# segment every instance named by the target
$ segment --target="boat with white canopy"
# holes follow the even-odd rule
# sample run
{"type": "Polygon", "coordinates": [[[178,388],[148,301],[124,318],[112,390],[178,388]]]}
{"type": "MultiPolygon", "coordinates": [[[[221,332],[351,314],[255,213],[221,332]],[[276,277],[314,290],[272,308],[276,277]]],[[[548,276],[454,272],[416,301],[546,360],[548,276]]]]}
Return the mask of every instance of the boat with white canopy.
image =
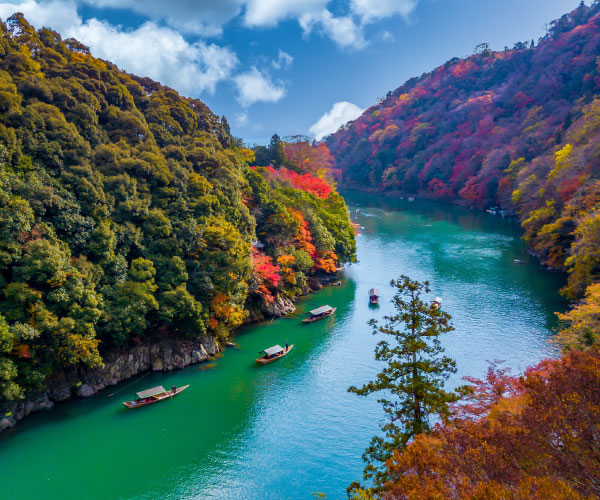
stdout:
{"type": "Polygon", "coordinates": [[[272,362],[288,354],[289,352],[295,345],[292,344],[284,348],[279,345],[272,346],[262,351],[260,351],[261,357],[256,359],[256,363],[261,364],[267,364],[272,362]]]}
{"type": "Polygon", "coordinates": [[[337,308],[333,308],[329,305],[325,305],[309,312],[309,316],[301,321],[304,323],[309,323],[331,316],[335,312],[337,308]]]}
{"type": "Polygon", "coordinates": [[[136,393],[137,399],[135,400],[123,402],[126,407],[130,409],[136,408],[159,402],[173,397],[182,392],[190,386],[186,385],[181,387],[175,387],[174,385],[172,390],[166,390],[163,386],[159,386],[141,391],[136,393]]]}

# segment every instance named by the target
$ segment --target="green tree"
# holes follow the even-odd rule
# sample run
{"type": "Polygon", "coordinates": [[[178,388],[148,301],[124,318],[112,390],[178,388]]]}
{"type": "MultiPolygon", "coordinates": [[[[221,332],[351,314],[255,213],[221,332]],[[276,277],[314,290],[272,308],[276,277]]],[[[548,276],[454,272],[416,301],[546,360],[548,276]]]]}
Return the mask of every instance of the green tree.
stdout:
{"type": "MultiPolygon", "coordinates": [[[[375,358],[387,364],[374,380],[359,388],[352,386],[347,390],[362,396],[381,392],[385,394],[377,401],[383,405],[387,421],[381,426],[384,436],[374,436],[362,457],[367,464],[364,470],[364,478],[374,480],[375,489],[381,489],[389,476],[384,464],[396,449],[401,449],[416,435],[430,430],[432,420],[436,417],[446,418],[449,414],[449,403],[458,400],[458,394],[444,390],[445,381],[456,371],[454,360],[442,355],[444,351],[438,337],[453,330],[450,324],[450,315],[424,301],[423,294],[430,292],[429,283],[415,281],[406,276],[401,276],[396,280],[392,280],[391,285],[397,290],[392,300],[397,312],[393,316],[384,316],[385,324],[381,325],[375,320],[370,321],[374,334],[382,333],[392,337],[393,341],[381,340],[375,350],[375,358]]],[[[355,492],[359,490],[359,485],[355,482],[350,489],[355,492]]]]}
{"type": "Polygon", "coordinates": [[[124,344],[133,336],[143,336],[149,325],[149,314],[159,309],[159,305],[153,293],[157,290],[154,278],[156,272],[152,262],[147,259],[140,258],[133,260],[128,273],[128,279],[118,286],[108,309],[108,320],[104,330],[111,335],[115,344],[124,344]]]}
{"type": "Polygon", "coordinates": [[[270,154],[270,159],[274,166],[279,166],[285,164],[285,158],[284,147],[281,139],[278,134],[274,134],[271,138],[268,149],[270,154]]]}

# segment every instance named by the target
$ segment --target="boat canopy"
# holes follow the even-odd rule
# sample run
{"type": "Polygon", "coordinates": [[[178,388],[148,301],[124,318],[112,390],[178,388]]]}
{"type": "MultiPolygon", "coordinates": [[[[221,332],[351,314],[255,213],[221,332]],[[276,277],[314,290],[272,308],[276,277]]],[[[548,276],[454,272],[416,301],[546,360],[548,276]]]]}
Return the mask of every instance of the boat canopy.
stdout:
{"type": "Polygon", "coordinates": [[[379,296],[379,291],[377,289],[373,288],[369,290],[369,296],[379,296]]]}
{"type": "Polygon", "coordinates": [[[141,399],[153,396],[167,391],[166,390],[163,386],[158,386],[153,388],[142,391],[136,393],[137,397],[141,399]]]}
{"type": "Polygon", "coordinates": [[[312,316],[316,316],[328,312],[332,309],[329,305],[325,305],[314,310],[310,311],[310,313],[312,316]]]}
{"type": "Polygon", "coordinates": [[[277,353],[281,352],[285,349],[279,345],[275,345],[275,346],[270,347],[260,352],[264,352],[266,355],[270,356],[277,353]]]}

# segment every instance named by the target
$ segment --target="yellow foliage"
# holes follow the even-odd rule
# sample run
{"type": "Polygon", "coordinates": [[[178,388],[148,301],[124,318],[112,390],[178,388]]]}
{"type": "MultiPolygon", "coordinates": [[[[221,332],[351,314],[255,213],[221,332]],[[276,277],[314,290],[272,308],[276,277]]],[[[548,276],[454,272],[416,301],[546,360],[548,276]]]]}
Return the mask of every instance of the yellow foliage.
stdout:
{"type": "Polygon", "coordinates": [[[565,314],[557,313],[559,320],[565,325],[551,341],[566,350],[584,350],[598,344],[600,332],[600,283],[596,283],[591,285],[587,288],[584,300],[577,306],[565,314]]]}
{"type": "Polygon", "coordinates": [[[570,158],[573,148],[572,144],[566,144],[565,146],[554,154],[555,160],[555,168],[550,172],[549,177],[550,180],[554,179],[559,173],[570,166],[570,158]]]}
{"type": "Polygon", "coordinates": [[[241,148],[240,151],[243,157],[245,162],[250,163],[254,162],[255,160],[255,153],[253,150],[245,148],[241,148]]]}

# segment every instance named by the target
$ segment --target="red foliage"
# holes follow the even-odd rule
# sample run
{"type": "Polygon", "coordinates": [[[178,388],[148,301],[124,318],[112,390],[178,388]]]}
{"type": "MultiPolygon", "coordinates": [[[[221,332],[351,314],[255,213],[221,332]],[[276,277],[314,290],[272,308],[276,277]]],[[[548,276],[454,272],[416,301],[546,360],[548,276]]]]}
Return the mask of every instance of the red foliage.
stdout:
{"type": "Polygon", "coordinates": [[[311,193],[320,198],[327,198],[332,191],[332,186],[323,179],[309,174],[298,174],[291,170],[284,168],[276,169],[270,166],[265,168],[269,171],[271,179],[282,180],[280,181],[288,182],[295,188],[311,193]]]}
{"type": "Polygon", "coordinates": [[[256,285],[254,292],[263,297],[268,304],[274,299],[270,290],[277,288],[281,280],[280,271],[280,267],[274,263],[271,257],[266,255],[253,247],[251,257],[254,273],[254,278],[256,285]]]}
{"type": "Polygon", "coordinates": [[[436,198],[442,199],[445,198],[451,198],[453,195],[451,188],[443,181],[434,177],[428,184],[428,189],[431,194],[436,198]]]}

